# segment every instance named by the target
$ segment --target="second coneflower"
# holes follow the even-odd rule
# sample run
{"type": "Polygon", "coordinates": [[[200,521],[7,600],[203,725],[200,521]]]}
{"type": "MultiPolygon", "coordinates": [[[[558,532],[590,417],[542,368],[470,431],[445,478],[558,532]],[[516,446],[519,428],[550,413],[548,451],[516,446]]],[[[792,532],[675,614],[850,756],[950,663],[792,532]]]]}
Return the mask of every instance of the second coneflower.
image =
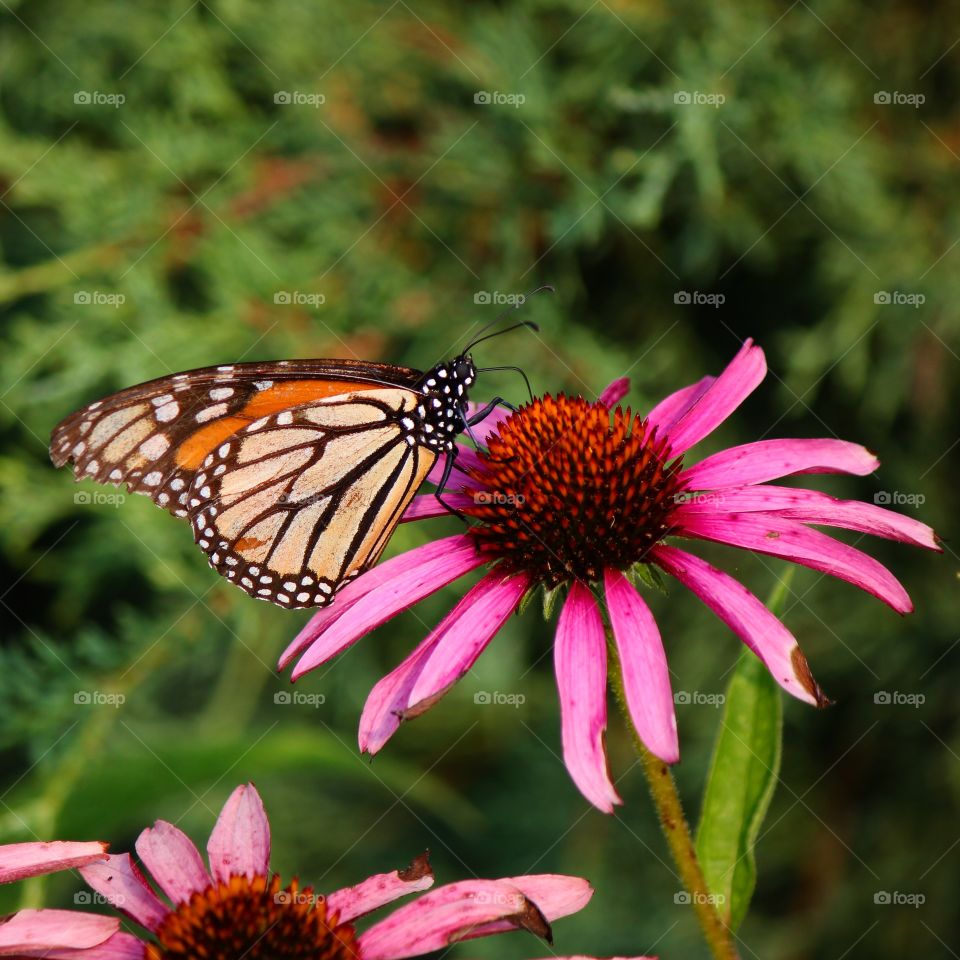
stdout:
{"type": "MultiPolygon", "coordinates": [[[[769,484],[782,477],[813,473],[870,474],[880,463],[864,446],[835,439],[772,439],[729,448],[687,467],[682,456],[732,414],[766,375],[764,352],[748,340],[725,370],[668,396],[644,417],[615,406],[626,392],[626,380],[611,385],[597,401],[548,395],[490,423],[486,452],[461,451],[462,490],[443,499],[476,521],[464,534],[434,541],[384,563],[346,587],[333,607],[319,611],[283,654],[281,667],[302,653],[292,678],[314,669],[399,612],[479,566],[491,565],[487,573],[404,661],[373,688],[361,718],[360,747],[376,753],[402,722],[427,710],[465,674],[527,593],[542,586],[551,602],[564,593],[554,647],[565,762],[577,786],[594,805],[609,813],[620,800],[608,774],[603,738],[607,720],[607,625],[621,666],[626,703],[637,732],[651,753],[670,763],[679,759],[677,728],[666,657],[654,616],[633,584],[654,565],[686,585],[738,635],[791,695],[815,705],[826,702],[793,635],[751,592],[727,574],[667,540],[682,538],[712,541],[793,561],[851,582],[904,614],[913,608],[904,588],[886,568],[863,552],[810,528],[810,524],[838,527],[939,550],[933,531],[922,523],[870,504],[839,500],[817,491],[769,484]]],[[[440,515],[446,511],[427,495],[412,504],[408,520],[440,515]]]]}

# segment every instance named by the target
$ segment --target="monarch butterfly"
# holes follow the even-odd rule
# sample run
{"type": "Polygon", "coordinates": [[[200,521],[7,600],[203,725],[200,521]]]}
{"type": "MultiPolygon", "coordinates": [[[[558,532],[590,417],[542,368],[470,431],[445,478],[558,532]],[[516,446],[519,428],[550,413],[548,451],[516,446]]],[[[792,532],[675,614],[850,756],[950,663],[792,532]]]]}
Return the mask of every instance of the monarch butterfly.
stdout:
{"type": "MultiPolygon", "coordinates": [[[[53,431],[49,455],[56,466],[73,463],[75,479],[90,478],[150,496],[155,503],[190,522],[195,540],[217,572],[252,596],[289,609],[326,606],[346,583],[376,563],[408,504],[441,455],[447,456],[437,494],[440,498],[457,453],[456,438],[503,401],[498,397],[470,418],[466,400],[479,372],[468,352],[483,336],[450,361],[439,363],[427,372],[383,363],[342,360],[289,360],[208,367],[167,376],[123,390],[67,416],[53,431]]],[[[528,321],[509,327],[536,326],[528,321]]]]}

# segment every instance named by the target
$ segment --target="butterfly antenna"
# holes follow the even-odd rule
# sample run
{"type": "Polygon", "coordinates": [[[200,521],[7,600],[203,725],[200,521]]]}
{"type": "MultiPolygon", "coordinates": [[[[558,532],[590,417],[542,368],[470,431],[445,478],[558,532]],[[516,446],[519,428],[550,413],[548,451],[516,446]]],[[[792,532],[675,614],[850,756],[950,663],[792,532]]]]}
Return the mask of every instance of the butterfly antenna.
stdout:
{"type": "Polygon", "coordinates": [[[482,368],[477,368],[477,373],[493,372],[498,371],[513,371],[519,374],[523,379],[527,388],[531,402],[534,398],[530,382],[525,372],[520,367],[513,365],[501,365],[482,368]]]}
{"type": "Polygon", "coordinates": [[[521,296],[516,303],[510,305],[495,318],[481,328],[477,336],[461,351],[464,355],[479,343],[491,337],[500,335],[521,327],[528,327],[538,332],[539,327],[534,323],[530,321],[521,322],[491,334],[486,332],[498,326],[510,312],[518,309],[533,295],[543,292],[555,293],[555,289],[552,285],[544,284],[527,294],[521,296]]]}

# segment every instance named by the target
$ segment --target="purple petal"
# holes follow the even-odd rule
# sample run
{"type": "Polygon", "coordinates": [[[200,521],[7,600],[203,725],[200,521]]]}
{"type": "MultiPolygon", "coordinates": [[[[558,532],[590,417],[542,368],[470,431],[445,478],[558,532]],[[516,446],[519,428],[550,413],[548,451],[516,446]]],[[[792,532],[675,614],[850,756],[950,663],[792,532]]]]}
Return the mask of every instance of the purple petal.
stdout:
{"type": "Polygon", "coordinates": [[[669,429],[668,434],[672,456],[676,456],[684,452],[709,434],[732,414],[763,380],[767,369],[763,351],[747,338],[736,356],[719,376],[690,406],[669,429]]]}
{"type": "Polygon", "coordinates": [[[673,547],[658,545],[651,553],[655,562],[699,597],[745,644],[766,666],[775,680],[789,693],[800,700],[819,706],[829,703],[814,679],[807,662],[794,637],[760,600],[738,581],[698,557],[673,547]]]}
{"type": "Polygon", "coordinates": [[[408,702],[410,693],[429,654],[440,638],[433,632],[396,668],[377,683],[371,691],[365,704],[360,720],[358,738],[360,750],[371,754],[377,753],[397,730],[403,718],[402,713],[408,702]]]}
{"type": "Polygon", "coordinates": [[[564,761],[573,780],[585,797],[603,812],[612,813],[614,805],[622,802],[610,780],[604,745],[604,736],[607,720],[606,685],[606,638],[600,614],[590,589],[575,580],[560,615],[554,642],[555,669],[561,708],[562,738],[564,761]]]}
{"type": "Polygon", "coordinates": [[[407,712],[417,716],[443,696],[450,687],[467,672],[490,641],[514,611],[530,584],[529,576],[517,575],[504,579],[502,572],[494,569],[473,587],[435,629],[436,642],[419,672],[409,696],[407,712]]]}
{"type": "Polygon", "coordinates": [[[128,853],[110,855],[105,862],[89,864],[79,870],[87,884],[113,906],[149,930],[156,931],[170,912],[169,907],[158,898],[128,853]]]}
{"type": "Polygon", "coordinates": [[[406,869],[372,876],[358,885],[333,892],[326,897],[327,910],[337,915],[337,922],[347,923],[401,897],[428,889],[433,885],[434,876],[426,853],[415,859],[406,869]]]}
{"type": "Polygon", "coordinates": [[[175,826],[159,819],[153,827],[143,831],[137,839],[136,849],[144,864],[161,890],[176,904],[188,901],[193,894],[204,890],[211,886],[211,881],[199,853],[191,840],[175,826]]]}
{"type": "Polygon", "coordinates": [[[694,498],[683,503],[684,513],[713,513],[768,512],[804,522],[853,530],[935,551],[942,551],[932,528],[917,520],[875,505],[858,501],[840,500],[818,491],[762,484],[724,490],[694,498]]]}
{"type": "Polygon", "coordinates": [[[658,436],[664,436],[676,423],[703,395],[716,379],[712,376],[707,376],[698,381],[671,394],[657,404],[647,415],[646,420],[650,427],[656,427],[658,436]]]}
{"type": "Polygon", "coordinates": [[[268,876],[271,844],[269,823],[261,798],[252,783],[237,786],[224,806],[208,841],[207,850],[213,879],[226,884],[232,875],[242,875],[250,879],[268,876]]]}
{"type": "Polygon", "coordinates": [[[63,949],[88,949],[104,942],[118,930],[120,922],[117,918],[73,911],[46,909],[40,910],[26,909],[0,921],[0,956],[41,956],[52,950],[63,949]]]}
{"type": "Polygon", "coordinates": [[[810,473],[844,473],[862,476],[872,472],[880,466],[877,458],[863,446],[850,442],[832,439],[774,439],[728,448],[709,457],[682,472],[679,479],[685,488],[691,490],[706,490],[762,483],[795,474],[810,473]]]}
{"type": "Polygon", "coordinates": [[[31,877],[77,867],[105,858],[108,845],[101,842],[31,842],[17,843],[0,846],[0,883],[7,883],[31,877]]]}
{"type": "Polygon", "coordinates": [[[639,957],[621,957],[599,958],[590,957],[585,955],[568,955],[566,956],[558,956],[547,958],[542,958],[542,960],[657,960],[657,958],[648,956],[639,957]]]}
{"type": "MultiPolygon", "coordinates": [[[[475,450],[462,444],[457,444],[457,455],[453,471],[448,482],[455,486],[461,484],[468,472],[482,469],[482,463],[475,450]]],[[[445,468],[445,455],[440,455],[426,478],[426,482],[436,485],[440,484],[445,468]]],[[[485,436],[485,432],[480,432],[485,436]]]]}
{"type": "Polygon", "coordinates": [[[909,613],[913,608],[909,597],[901,584],[884,566],[863,552],[807,527],[798,521],[765,514],[723,514],[707,515],[685,514],[681,508],[674,513],[677,535],[689,536],[740,547],[787,559],[848,581],[882,600],[899,613],[909,613]]]}
{"type": "Polygon", "coordinates": [[[542,874],[505,878],[506,882],[514,885],[536,904],[549,921],[553,921],[580,911],[590,902],[594,892],[592,887],[585,879],[573,876],[554,874],[542,874]]]}
{"type": "MultiPolygon", "coordinates": [[[[513,411],[503,406],[497,406],[484,419],[471,427],[473,433],[481,443],[485,444],[491,434],[497,431],[500,425],[506,420],[513,415],[513,411]]],[[[480,411],[484,405],[469,402],[468,407],[468,412],[471,417],[480,411]]]]}
{"type": "Polygon", "coordinates": [[[629,377],[622,377],[611,382],[603,391],[598,398],[598,402],[603,405],[612,408],[621,400],[626,396],[630,388],[630,381],[629,377]]]}
{"type": "Polygon", "coordinates": [[[657,624],[649,608],[624,575],[618,571],[608,568],[604,576],[607,607],[621,664],[625,697],[632,721],[641,740],[653,754],[669,764],[679,761],[679,743],[672,691],[666,657],[657,624]]]}
{"type": "Polygon", "coordinates": [[[41,955],[47,960],[142,960],[146,952],[145,943],[135,936],[121,931],[114,934],[102,943],[91,948],[85,949],[73,949],[55,950],[41,955]]]}
{"type": "Polygon", "coordinates": [[[280,664],[285,664],[297,647],[309,647],[292,672],[293,680],[332,658],[361,637],[393,616],[483,563],[472,538],[461,534],[437,541],[396,557],[360,578],[357,585],[370,576],[371,581],[346,599],[347,603],[336,613],[321,622],[319,613],[284,654],[280,664]]]}
{"type": "MultiPolygon", "coordinates": [[[[451,515],[451,511],[441,503],[434,493],[415,496],[401,518],[401,522],[433,518],[451,515]]],[[[443,493],[443,501],[452,509],[464,511],[476,505],[474,497],[464,494],[447,491],[443,493]]]]}
{"type": "Polygon", "coordinates": [[[350,583],[338,593],[334,603],[321,609],[315,614],[283,653],[277,667],[282,670],[301,652],[315,640],[326,627],[341,617],[344,612],[378,586],[388,582],[401,573],[414,566],[424,564],[446,556],[450,550],[463,545],[463,534],[431,541],[379,564],[350,583]]]}
{"type": "Polygon", "coordinates": [[[479,926],[501,920],[510,920],[510,930],[524,927],[549,934],[548,923],[541,913],[517,887],[506,881],[473,880],[443,886],[400,908],[388,917],[372,926],[357,939],[362,960],[399,960],[439,950],[455,942],[469,937],[479,926]]]}

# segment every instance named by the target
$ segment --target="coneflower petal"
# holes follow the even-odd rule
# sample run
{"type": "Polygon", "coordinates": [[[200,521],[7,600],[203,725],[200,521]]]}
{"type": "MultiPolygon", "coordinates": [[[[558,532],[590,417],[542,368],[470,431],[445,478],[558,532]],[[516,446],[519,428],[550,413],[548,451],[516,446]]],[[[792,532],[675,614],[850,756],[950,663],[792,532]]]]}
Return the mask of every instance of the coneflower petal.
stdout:
{"type": "Polygon", "coordinates": [[[871,473],[879,467],[879,460],[862,445],[846,441],[826,438],[822,439],[777,439],[761,441],[725,449],[684,470],[680,475],[680,483],[688,490],[712,490],[766,482],[795,474],[818,473],[843,473],[861,476],[871,473]]]}
{"type": "Polygon", "coordinates": [[[650,609],[624,575],[618,571],[608,568],[604,576],[606,604],[621,664],[625,697],[632,721],[643,743],[656,756],[669,764],[679,761],[678,733],[668,666],[659,630],[650,609]]]}
{"type": "Polygon", "coordinates": [[[605,633],[599,609],[589,588],[574,580],[559,619],[554,644],[555,669],[561,709],[563,756],[569,773],[584,796],[603,812],[612,813],[615,805],[622,802],[610,779],[604,743],[607,720],[606,686],[607,682],[607,658],[605,633]]]}
{"type": "Polygon", "coordinates": [[[794,697],[815,705],[824,705],[827,701],[813,678],[806,660],[794,637],[778,618],[753,594],[737,580],[698,557],[674,547],[661,545],[652,550],[652,560],[689,589],[726,624],[765,665],[778,684],[794,697]]]}
{"type": "Polygon", "coordinates": [[[914,609],[907,592],[889,570],[867,554],[810,528],[795,520],[766,514],[726,514],[704,515],[685,514],[677,511],[675,534],[717,542],[783,558],[848,581],[880,599],[902,615],[914,609]]]}

